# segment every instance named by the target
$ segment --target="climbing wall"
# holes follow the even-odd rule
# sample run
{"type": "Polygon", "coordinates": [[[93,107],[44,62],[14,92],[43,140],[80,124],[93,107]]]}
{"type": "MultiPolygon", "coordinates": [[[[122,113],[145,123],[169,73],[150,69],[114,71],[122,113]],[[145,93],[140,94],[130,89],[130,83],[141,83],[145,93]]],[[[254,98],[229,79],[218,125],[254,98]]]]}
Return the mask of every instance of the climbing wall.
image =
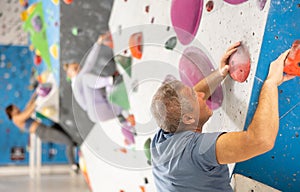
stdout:
{"type": "Polygon", "coordinates": [[[28,44],[28,38],[27,33],[22,30],[22,22],[20,18],[20,15],[23,10],[23,8],[20,4],[18,0],[2,0],[4,1],[0,1],[0,8],[1,6],[0,15],[0,44],[5,45],[23,45],[23,46],[28,44]]]}
{"type": "MultiPolygon", "coordinates": [[[[0,96],[1,100],[0,103],[0,122],[1,126],[0,133],[0,166],[11,165],[28,165],[29,159],[28,150],[30,146],[28,133],[21,132],[6,116],[5,111],[6,106],[13,103],[23,109],[30,98],[33,91],[31,87],[31,78],[35,75],[32,71],[34,68],[32,59],[32,55],[28,47],[20,46],[8,46],[0,45],[0,89],[2,90],[0,96]]],[[[49,164],[66,163],[67,161],[65,154],[65,147],[62,145],[58,145],[50,143],[44,143],[42,149],[42,164],[49,164]]],[[[46,123],[51,123],[49,121],[43,121],[46,123]]]]}
{"type": "MultiPolygon", "coordinates": [[[[235,171],[283,191],[298,191],[300,186],[299,177],[300,172],[299,167],[299,157],[300,153],[299,146],[299,138],[300,122],[299,118],[300,106],[300,82],[299,77],[283,84],[279,88],[279,105],[280,127],[275,146],[270,152],[243,163],[237,164],[235,171]]],[[[298,19],[300,16],[300,1],[272,1],[265,30],[257,71],[255,75],[255,79],[245,127],[250,123],[256,108],[260,89],[262,85],[262,81],[266,78],[268,70],[269,63],[277,57],[280,53],[289,48],[296,39],[300,39],[300,25],[298,19]]]]}
{"type": "Polygon", "coordinates": [[[80,63],[82,59],[97,39],[100,34],[108,30],[108,25],[107,25],[113,1],[109,0],[97,1],[90,0],[86,1],[80,0],[68,1],[72,3],[68,4],[61,0],[60,7],[60,61],[61,65],[60,70],[60,121],[78,143],[82,143],[94,125],[89,119],[85,111],[83,111],[73,98],[72,93],[70,80],[66,80],[66,75],[62,67],[64,63],[72,62],[76,62],[80,63]],[[79,13],[81,14],[74,14],[79,13]]]}
{"type": "MultiPolygon", "coordinates": [[[[30,98],[34,90],[36,82],[43,83],[51,83],[52,87],[51,91],[43,92],[43,96],[39,96],[37,100],[37,112],[36,117],[48,125],[59,120],[59,108],[58,110],[59,98],[58,88],[59,80],[59,66],[57,50],[59,43],[59,12],[58,1],[43,1],[39,14],[43,14],[45,18],[42,23],[38,23],[34,27],[30,20],[27,25],[25,24],[31,13],[35,13],[36,8],[29,6],[42,1],[30,0],[18,1],[10,0],[0,1],[1,12],[0,13],[1,26],[0,31],[0,43],[1,67],[0,71],[1,75],[1,91],[1,128],[0,145],[2,154],[0,158],[1,166],[8,165],[24,165],[28,164],[28,150],[30,146],[28,134],[20,132],[18,128],[11,123],[8,119],[4,112],[6,106],[13,103],[23,109],[30,98]],[[32,35],[38,35],[39,31],[33,31],[30,29],[39,30],[42,25],[43,31],[42,39],[36,39],[39,44],[33,44],[32,35]],[[41,43],[47,45],[45,51],[38,50],[41,43]],[[49,56],[48,64],[43,56],[45,54],[49,56]]],[[[42,150],[42,164],[49,164],[66,163],[65,150],[65,146],[48,143],[43,143],[42,150]]]]}
{"type": "MultiPolygon", "coordinates": [[[[208,75],[211,69],[217,69],[221,57],[227,48],[236,41],[241,41],[249,52],[251,61],[250,74],[244,83],[233,81],[229,76],[218,90],[218,94],[211,101],[214,114],[204,128],[205,132],[224,131],[238,131],[243,130],[254,82],[267,19],[270,7],[270,1],[260,4],[255,1],[241,1],[234,3],[236,1],[190,1],[182,6],[173,6],[172,1],[132,0],[115,0],[109,23],[110,30],[114,41],[114,52],[118,67],[123,77],[129,102],[129,112],[134,114],[136,122],[135,129],[135,143],[131,145],[125,143],[117,119],[106,122],[100,122],[95,125],[83,143],[82,150],[86,158],[87,167],[89,171],[92,188],[96,191],[143,191],[142,188],[147,191],[155,191],[151,168],[147,161],[147,140],[152,137],[158,129],[149,110],[152,96],[165,77],[170,74],[180,80],[185,81],[182,71],[189,71],[193,67],[203,72],[203,76],[208,75]],[[185,18],[183,22],[194,27],[192,30],[193,36],[187,35],[176,28],[178,19],[182,23],[175,13],[185,12],[181,15],[189,15],[191,18],[185,18]],[[207,65],[194,66],[184,58],[183,53],[199,61],[204,61],[207,65]],[[99,178],[103,179],[103,182],[99,182],[99,178]],[[198,30],[195,26],[199,25],[198,30]],[[190,3],[188,7],[184,6],[190,3]]],[[[190,71],[185,74],[189,75],[194,71],[190,71]]],[[[187,84],[194,79],[188,79],[187,84]]],[[[229,169],[233,171],[233,164],[229,169]]]]}

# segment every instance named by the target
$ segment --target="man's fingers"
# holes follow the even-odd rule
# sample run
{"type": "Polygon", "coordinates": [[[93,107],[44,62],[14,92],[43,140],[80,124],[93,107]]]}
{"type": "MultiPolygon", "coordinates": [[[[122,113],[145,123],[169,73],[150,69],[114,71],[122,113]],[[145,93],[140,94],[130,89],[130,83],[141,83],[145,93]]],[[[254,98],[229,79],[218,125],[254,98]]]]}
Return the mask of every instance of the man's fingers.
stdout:
{"type": "Polygon", "coordinates": [[[228,48],[226,52],[228,52],[232,49],[237,48],[239,45],[240,47],[241,41],[239,41],[235,43],[228,48]]]}
{"type": "Polygon", "coordinates": [[[287,57],[290,51],[290,49],[287,50],[278,57],[278,60],[280,60],[284,61],[287,57]]]}
{"type": "Polygon", "coordinates": [[[224,57],[223,55],[223,60],[221,61],[226,62],[229,57],[235,52],[237,51],[237,48],[233,48],[235,49],[232,49],[225,53],[224,57]]]}

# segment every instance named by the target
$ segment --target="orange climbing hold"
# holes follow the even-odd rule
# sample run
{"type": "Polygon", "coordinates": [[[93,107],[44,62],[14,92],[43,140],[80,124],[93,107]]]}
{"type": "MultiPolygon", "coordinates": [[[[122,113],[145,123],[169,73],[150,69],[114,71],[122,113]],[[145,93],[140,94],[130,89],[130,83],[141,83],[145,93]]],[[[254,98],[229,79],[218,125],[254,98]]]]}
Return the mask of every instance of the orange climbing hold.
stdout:
{"type": "Polygon", "coordinates": [[[140,32],[132,34],[129,40],[129,47],[133,58],[134,57],[138,59],[141,59],[142,55],[142,51],[143,47],[142,48],[143,40],[143,36],[142,32],[140,32]]]}
{"type": "Polygon", "coordinates": [[[291,75],[300,76],[300,40],[296,40],[293,44],[291,49],[289,53],[287,59],[286,57],[284,71],[287,74],[291,75]]]}
{"type": "Polygon", "coordinates": [[[130,114],[127,118],[126,120],[132,125],[130,126],[135,126],[136,125],[135,118],[133,114],[130,114]]]}
{"type": "Polygon", "coordinates": [[[146,192],[146,191],[144,186],[140,186],[141,192],[146,192]]]}

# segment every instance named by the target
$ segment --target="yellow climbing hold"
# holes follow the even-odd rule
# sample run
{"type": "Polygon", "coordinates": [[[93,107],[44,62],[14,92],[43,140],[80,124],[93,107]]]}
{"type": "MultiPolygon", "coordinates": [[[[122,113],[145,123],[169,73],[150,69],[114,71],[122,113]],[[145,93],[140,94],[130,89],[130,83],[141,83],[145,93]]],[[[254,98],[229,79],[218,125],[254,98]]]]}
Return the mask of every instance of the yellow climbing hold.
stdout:
{"type": "Polygon", "coordinates": [[[59,0],[52,0],[52,2],[56,5],[60,4],[59,3],[59,0]]]}
{"type": "Polygon", "coordinates": [[[56,114],[56,110],[54,106],[46,106],[42,108],[41,112],[44,116],[49,117],[54,116],[52,115],[56,114]]]}
{"type": "Polygon", "coordinates": [[[32,4],[31,6],[27,8],[27,12],[29,15],[33,12],[36,7],[36,4],[32,4]]]}
{"type": "Polygon", "coordinates": [[[23,11],[20,15],[20,17],[22,21],[26,21],[28,17],[28,15],[27,11],[23,11]]]}
{"type": "Polygon", "coordinates": [[[56,59],[58,59],[58,48],[57,44],[53,44],[50,48],[50,52],[52,56],[56,59]]]}
{"type": "Polygon", "coordinates": [[[34,46],[31,44],[29,47],[30,51],[33,51],[34,50],[34,46]]]}
{"type": "Polygon", "coordinates": [[[37,56],[41,56],[41,52],[37,49],[36,48],[35,53],[37,56]]]}

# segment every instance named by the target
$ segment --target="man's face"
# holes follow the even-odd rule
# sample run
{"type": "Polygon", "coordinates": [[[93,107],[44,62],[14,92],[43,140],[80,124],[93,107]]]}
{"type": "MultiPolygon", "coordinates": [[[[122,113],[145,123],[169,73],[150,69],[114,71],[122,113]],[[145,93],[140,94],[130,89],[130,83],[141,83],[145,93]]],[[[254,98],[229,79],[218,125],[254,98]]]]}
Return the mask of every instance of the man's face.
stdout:
{"type": "Polygon", "coordinates": [[[71,78],[75,77],[78,73],[80,68],[79,64],[75,63],[71,64],[69,64],[67,69],[66,72],[67,76],[70,78],[71,78]]]}

